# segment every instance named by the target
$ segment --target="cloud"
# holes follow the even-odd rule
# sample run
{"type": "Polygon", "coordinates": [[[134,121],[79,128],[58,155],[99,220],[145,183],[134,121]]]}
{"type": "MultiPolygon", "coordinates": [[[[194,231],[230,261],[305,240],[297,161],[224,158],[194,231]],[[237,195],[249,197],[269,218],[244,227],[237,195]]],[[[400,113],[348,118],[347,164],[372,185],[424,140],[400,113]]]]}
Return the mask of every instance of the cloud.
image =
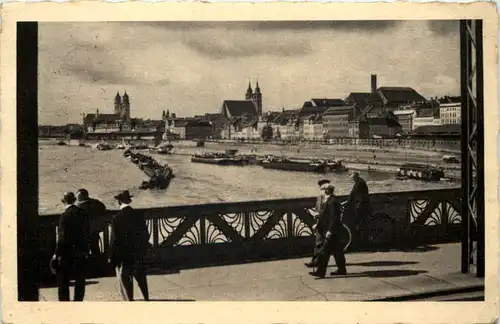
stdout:
{"type": "Polygon", "coordinates": [[[232,57],[248,57],[266,55],[283,57],[302,56],[312,52],[312,47],[308,41],[296,42],[275,42],[264,39],[240,40],[229,41],[226,39],[220,39],[193,38],[183,41],[186,46],[200,54],[215,59],[222,59],[232,57]]]}
{"type": "Polygon", "coordinates": [[[459,32],[459,20],[430,20],[432,21],[428,21],[428,23],[430,30],[434,33],[438,35],[443,36],[457,35],[459,32]]]}
{"type": "Polygon", "coordinates": [[[143,22],[144,25],[162,29],[187,31],[191,30],[210,29],[244,30],[247,31],[258,31],[293,30],[352,30],[350,31],[361,30],[371,32],[381,31],[390,28],[396,27],[401,22],[394,20],[390,21],[378,20],[347,20],[341,21],[336,21],[249,21],[227,21],[199,22],[195,21],[189,22],[176,22],[172,21],[164,22],[143,22]]]}
{"type": "Polygon", "coordinates": [[[90,83],[109,84],[114,84],[135,85],[139,83],[123,74],[112,71],[108,71],[96,68],[86,65],[74,66],[68,65],[64,67],[64,70],[70,72],[75,76],[82,82],[90,83]]]}

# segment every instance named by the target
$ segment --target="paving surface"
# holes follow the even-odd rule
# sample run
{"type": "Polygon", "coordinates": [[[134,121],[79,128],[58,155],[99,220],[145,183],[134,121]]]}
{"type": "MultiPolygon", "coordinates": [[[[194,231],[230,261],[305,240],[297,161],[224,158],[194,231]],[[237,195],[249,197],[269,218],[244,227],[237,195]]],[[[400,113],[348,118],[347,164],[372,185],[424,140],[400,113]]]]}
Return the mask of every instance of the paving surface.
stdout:
{"type": "MultiPolygon", "coordinates": [[[[165,301],[329,301],[369,300],[441,290],[482,285],[484,281],[471,275],[460,274],[460,244],[444,244],[430,247],[418,251],[400,252],[355,253],[347,255],[348,275],[339,277],[328,276],[323,279],[317,279],[308,275],[309,270],[303,264],[310,259],[295,259],[184,270],[176,273],[164,274],[149,274],[148,279],[151,300],[165,301]]],[[[120,301],[116,278],[89,279],[85,299],[91,301],[120,301]]],[[[57,288],[40,289],[41,300],[50,301],[57,301],[57,288]]],[[[328,274],[336,269],[331,258],[328,274]]],[[[137,300],[143,299],[136,285],[135,292],[137,300]]]]}

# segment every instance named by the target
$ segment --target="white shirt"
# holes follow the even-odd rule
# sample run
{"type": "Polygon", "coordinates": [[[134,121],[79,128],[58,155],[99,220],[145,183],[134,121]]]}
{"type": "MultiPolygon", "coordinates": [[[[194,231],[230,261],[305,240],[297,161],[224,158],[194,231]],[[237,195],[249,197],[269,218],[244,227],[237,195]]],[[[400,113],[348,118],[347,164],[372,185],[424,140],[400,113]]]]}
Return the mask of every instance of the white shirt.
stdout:
{"type": "Polygon", "coordinates": [[[74,206],[74,204],[68,204],[70,205],[65,205],[65,210],[72,206],[74,206]]]}
{"type": "Polygon", "coordinates": [[[120,204],[120,209],[123,209],[127,207],[131,207],[130,206],[129,204],[120,204]]]}

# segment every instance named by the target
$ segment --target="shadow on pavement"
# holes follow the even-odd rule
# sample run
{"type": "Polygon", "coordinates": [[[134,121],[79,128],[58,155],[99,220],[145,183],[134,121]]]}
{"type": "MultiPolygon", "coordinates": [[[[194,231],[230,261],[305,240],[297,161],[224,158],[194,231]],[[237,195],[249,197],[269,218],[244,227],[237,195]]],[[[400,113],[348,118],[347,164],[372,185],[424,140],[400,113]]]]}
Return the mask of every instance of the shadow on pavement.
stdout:
{"type": "Polygon", "coordinates": [[[163,275],[174,274],[178,274],[180,273],[180,269],[178,268],[150,268],[148,269],[147,270],[147,275],[163,275]]]}
{"type": "Polygon", "coordinates": [[[193,302],[197,300],[191,299],[150,299],[149,302],[193,302]]]}
{"type": "Polygon", "coordinates": [[[420,262],[412,261],[373,261],[369,262],[349,263],[347,263],[347,266],[356,266],[373,267],[394,266],[417,264],[420,262]]]}
{"type": "Polygon", "coordinates": [[[388,248],[380,247],[376,248],[370,247],[354,247],[349,249],[345,254],[366,253],[370,253],[391,252],[395,252],[416,253],[420,253],[434,251],[439,249],[439,246],[426,245],[421,246],[411,247],[410,246],[398,248],[392,248],[386,247],[388,248]]]}
{"type": "Polygon", "coordinates": [[[325,277],[324,279],[348,278],[366,277],[375,278],[383,278],[400,277],[411,276],[420,274],[424,273],[428,273],[428,271],[416,270],[380,270],[378,271],[367,271],[356,273],[349,274],[345,275],[333,276],[325,277]]]}
{"type": "MultiPolygon", "coordinates": [[[[51,283],[40,283],[40,289],[49,288],[57,288],[57,283],[53,282],[51,283]]],[[[86,280],[86,286],[98,284],[100,282],[93,280],[86,280]]],[[[70,281],[69,287],[74,287],[74,281],[70,281]]]]}

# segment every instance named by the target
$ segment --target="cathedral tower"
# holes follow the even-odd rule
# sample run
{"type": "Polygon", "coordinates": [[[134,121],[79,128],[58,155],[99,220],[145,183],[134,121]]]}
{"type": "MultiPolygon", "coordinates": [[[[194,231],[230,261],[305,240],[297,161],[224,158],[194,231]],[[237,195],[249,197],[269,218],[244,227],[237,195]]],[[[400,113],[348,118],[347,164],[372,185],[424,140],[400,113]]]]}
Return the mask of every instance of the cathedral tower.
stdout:
{"type": "Polygon", "coordinates": [[[255,91],[252,96],[252,100],[254,104],[257,109],[258,116],[262,116],[262,93],[261,93],[258,81],[257,80],[255,91]]]}
{"type": "Polygon", "coordinates": [[[130,119],[130,104],[129,97],[126,91],[124,92],[122,106],[121,116],[128,120],[130,119]]]}
{"type": "Polygon", "coordinates": [[[115,97],[114,106],[114,114],[118,115],[121,114],[121,110],[122,106],[121,98],[119,93],[118,91],[115,97]]]}
{"type": "Polygon", "coordinates": [[[252,100],[253,95],[253,91],[249,80],[248,88],[245,96],[246,101],[247,100],[252,100]]]}

